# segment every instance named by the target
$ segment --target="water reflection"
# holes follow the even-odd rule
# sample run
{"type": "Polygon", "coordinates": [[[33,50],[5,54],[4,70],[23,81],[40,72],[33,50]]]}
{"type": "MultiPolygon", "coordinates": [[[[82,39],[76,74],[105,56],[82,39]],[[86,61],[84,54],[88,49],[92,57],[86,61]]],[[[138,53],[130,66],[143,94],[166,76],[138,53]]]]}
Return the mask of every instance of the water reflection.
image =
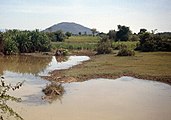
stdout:
{"type": "Polygon", "coordinates": [[[59,70],[63,69],[67,69],[73,66],[81,63],[82,61],[89,60],[89,57],[85,56],[71,56],[63,58],[55,57],[56,56],[50,57],[43,57],[25,56],[7,56],[3,57],[0,57],[0,75],[4,76],[5,77],[5,81],[8,83],[16,84],[18,82],[22,82],[23,80],[25,81],[23,87],[13,96],[20,97],[25,101],[23,102],[36,103],[34,104],[41,103],[39,104],[44,103],[41,99],[41,98],[43,95],[42,90],[46,85],[49,82],[40,77],[40,76],[44,76],[49,75],[49,72],[55,70],[55,69],[59,70]]]}
{"type": "Polygon", "coordinates": [[[24,73],[36,75],[41,71],[43,71],[46,67],[50,63],[52,58],[50,57],[46,57],[42,58],[42,57],[24,56],[7,56],[3,57],[0,57],[0,74],[3,75],[4,73],[4,71],[9,71],[19,73],[24,73]]]}
{"type": "Polygon", "coordinates": [[[130,77],[122,77],[116,80],[108,79],[95,79],[83,82],[71,83],[65,84],[66,93],[62,99],[62,104],[58,101],[51,104],[46,104],[39,106],[28,106],[24,104],[17,105],[16,108],[20,110],[22,108],[24,109],[18,113],[26,120],[34,120],[32,119],[39,120],[171,120],[171,86],[163,83],[152,81],[142,80],[130,77]],[[39,114],[36,112],[39,111],[39,114]]]}

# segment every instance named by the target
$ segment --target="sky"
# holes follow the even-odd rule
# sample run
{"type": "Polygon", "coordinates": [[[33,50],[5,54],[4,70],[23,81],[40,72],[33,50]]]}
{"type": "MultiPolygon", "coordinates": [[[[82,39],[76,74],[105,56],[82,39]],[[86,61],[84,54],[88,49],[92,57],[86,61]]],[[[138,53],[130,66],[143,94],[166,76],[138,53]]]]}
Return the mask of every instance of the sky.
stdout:
{"type": "Polygon", "coordinates": [[[145,28],[149,31],[156,29],[160,32],[171,32],[171,0],[0,0],[0,29],[14,29],[31,30],[38,29],[42,30],[48,27],[61,22],[74,22],[85,26],[91,28],[95,28],[101,32],[107,32],[113,29],[117,30],[117,25],[125,25],[129,27],[132,31],[137,33],[141,28],[145,28]]]}

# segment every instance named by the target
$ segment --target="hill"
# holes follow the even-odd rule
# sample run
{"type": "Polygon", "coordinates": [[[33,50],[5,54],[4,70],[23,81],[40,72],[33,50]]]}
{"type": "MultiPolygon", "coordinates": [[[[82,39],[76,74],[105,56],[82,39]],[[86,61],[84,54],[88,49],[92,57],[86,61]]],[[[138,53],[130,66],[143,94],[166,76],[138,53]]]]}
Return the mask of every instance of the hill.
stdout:
{"type": "Polygon", "coordinates": [[[71,32],[73,34],[78,34],[80,31],[82,34],[86,34],[84,33],[88,34],[92,34],[91,29],[82,25],[76,23],[70,22],[61,22],[63,23],[56,24],[44,30],[44,32],[54,32],[60,30],[62,30],[64,32],[71,32]]]}

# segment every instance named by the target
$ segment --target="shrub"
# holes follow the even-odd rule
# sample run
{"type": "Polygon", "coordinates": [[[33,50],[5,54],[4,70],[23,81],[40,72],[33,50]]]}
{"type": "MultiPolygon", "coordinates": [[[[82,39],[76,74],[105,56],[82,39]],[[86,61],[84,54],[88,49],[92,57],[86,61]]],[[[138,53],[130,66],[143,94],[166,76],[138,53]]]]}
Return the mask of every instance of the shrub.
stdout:
{"type": "Polygon", "coordinates": [[[118,53],[117,56],[134,56],[135,54],[134,50],[131,50],[127,48],[121,48],[118,53]]]}
{"type": "Polygon", "coordinates": [[[61,97],[64,93],[65,91],[63,86],[61,85],[63,84],[57,83],[52,82],[52,83],[47,85],[46,88],[45,87],[42,91],[46,96],[43,98],[49,101],[49,102],[53,102],[52,101],[57,99],[61,97]]]}
{"type": "Polygon", "coordinates": [[[113,49],[118,50],[120,50],[122,48],[127,48],[127,45],[120,43],[122,44],[118,44],[113,47],[113,49]]]}
{"type": "Polygon", "coordinates": [[[112,53],[113,49],[112,48],[112,43],[107,37],[103,37],[97,45],[97,54],[107,54],[112,53]]]}
{"type": "Polygon", "coordinates": [[[154,34],[146,32],[140,35],[140,43],[137,47],[136,50],[140,50],[144,52],[157,51],[171,51],[171,42],[169,41],[169,37],[167,38],[163,38],[159,35],[161,34],[154,34]]]}
{"type": "Polygon", "coordinates": [[[66,49],[57,49],[55,55],[58,56],[64,56],[68,55],[68,50],[66,49]]]}

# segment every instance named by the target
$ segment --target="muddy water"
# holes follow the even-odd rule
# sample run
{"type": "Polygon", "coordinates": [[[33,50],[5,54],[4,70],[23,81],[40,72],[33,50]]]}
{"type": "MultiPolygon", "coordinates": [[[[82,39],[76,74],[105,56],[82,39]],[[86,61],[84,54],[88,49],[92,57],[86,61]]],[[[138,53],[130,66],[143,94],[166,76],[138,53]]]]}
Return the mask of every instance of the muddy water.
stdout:
{"type": "Polygon", "coordinates": [[[167,85],[167,84],[151,81],[137,79],[130,77],[122,77],[116,80],[102,79],[95,79],[84,82],[78,83],[65,84],[64,86],[66,90],[66,92],[61,101],[56,101],[51,104],[35,105],[21,104],[15,104],[14,108],[27,120],[171,120],[171,86],[167,85]]]}
{"type": "Polygon", "coordinates": [[[89,60],[90,58],[86,56],[73,56],[65,57],[67,58],[63,61],[60,60],[54,56],[52,57],[43,57],[23,56],[6,56],[4,57],[0,57],[0,76],[6,77],[5,78],[5,82],[8,83],[15,84],[15,83],[24,81],[23,87],[19,90],[18,90],[14,93],[9,93],[18,97],[21,97],[24,103],[40,104],[44,104],[44,102],[41,98],[43,95],[42,90],[46,85],[49,82],[39,77],[48,75],[49,72],[54,70],[57,69],[67,69],[75,65],[79,64],[84,61],[89,60]]]}
{"type": "Polygon", "coordinates": [[[14,83],[25,80],[23,87],[15,92],[13,95],[22,98],[23,102],[19,103],[10,103],[8,104],[26,120],[171,120],[171,86],[166,84],[152,81],[142,80],[137,79],[130,77],[122,77],[118,79],[114,80],[104,79],[95,79],[84,82],[78,83],[63,84],[66,92],[62,98],[50,104],[44,101],[40,98],[43,96],[42,89],[48,82],[40,77],[38,75],[48,75],[48,72],[57,69],[66,69],[74,65],[79,64],[83,61],[90,59],[85,56],[73,56],[69,57],[67,61],[59,62],[55,57],[49,58],[41,58],[28,56],[9,56],[7,57],[0,57],[0,75],[4,76],[6,82],[14,83]]]}

